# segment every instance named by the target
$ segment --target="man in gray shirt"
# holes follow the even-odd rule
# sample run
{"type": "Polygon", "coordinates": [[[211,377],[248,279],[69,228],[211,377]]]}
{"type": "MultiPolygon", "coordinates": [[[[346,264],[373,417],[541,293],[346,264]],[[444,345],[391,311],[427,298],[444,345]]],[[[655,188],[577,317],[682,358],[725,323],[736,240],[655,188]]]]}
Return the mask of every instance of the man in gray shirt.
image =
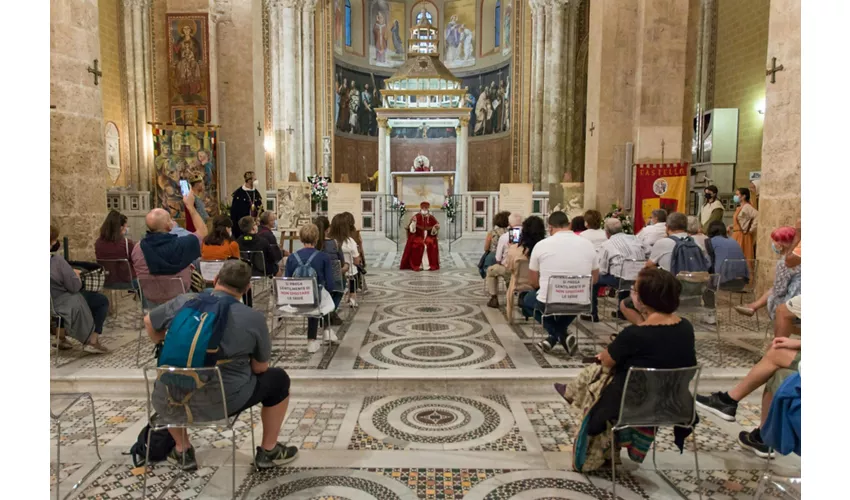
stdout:
{"type": "MultiPolygon", "coordinates": [[[[263,437],[261,446],[256,449],[255,464],[260,470],[288,463],[296,458],[298,448],[277,443],[277,438],[288,407],[290,380],[283,368],[269,368],[271,349],[269,332],[263,314],[238,302],[231,305],[220,343],[219,365],[228,413],[234,415],[262,402],[263,437]]],[[[249,290],[251,277],[251,267],[238,259],[225,262],[214,282],[213,296],[230,296],[238,300],[249,290]]],[[[198,294],[183,294],[151,311],[145,318],[146,331],[155,344],[166,340],[166,332],[182,307],[198,294]]],[[[197,463],[186,431],[181,429],[169,429],[177,444],[167,459],[185,470],[196,470],[197,463]]]]}

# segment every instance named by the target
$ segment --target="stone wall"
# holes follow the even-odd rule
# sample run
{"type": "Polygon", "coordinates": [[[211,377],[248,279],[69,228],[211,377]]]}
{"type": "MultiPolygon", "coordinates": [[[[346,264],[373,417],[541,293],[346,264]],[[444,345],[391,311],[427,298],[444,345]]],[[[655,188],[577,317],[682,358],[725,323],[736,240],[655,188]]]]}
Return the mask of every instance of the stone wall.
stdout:
{"type": "Polygon", "coordinates": [[[757,106],[765,97],[764,65],[768,42],[768,25],[770,9],[770,0],[717,0],[717,16],[716,51],[714,81],[714,108],[739,108],[738,157],[734,184],[739,187],[749,185],[748,172],[761,170],[762,150],[762,137],[764,116],[756,111],[757,106]]]}
{"type": "Polygon", "coordinates": [[[122,79],[121,60],[122,46],[120,21],[121,13],[120,0],[98,0],[98,26],[100,41],[100,63],[103,73],[99,84],[102,94],[104,126],[106,122],[114,122],[119,132],[120,144],[121,172],[118,178],[114,183],[109,179],[109,186],[127,186],[130,178],[129,140],[126,110],[122,98],[122,79]]]}
{"type": "Polygon", "coordinates": [[[61,236],[68,236],[70,241],[70,255],[72,259],[94,259],[94,243],[98,230],[106,214],[106,191],[108,178],[104,158],[102,86],[94,86],[93,76],[85,71],[100,55],[97,0],[51,0],[50,18],[50,104],[57,107],[51,111],[50,139],[51,195],[50,215],[52,223],[59,228],[61,236]]]}
{"type": "Polygon", "coordinates": [[[759,207],[760,216],[757,240],[757,258],[760,262],[760,288],[765,289],[772,281],[775,255],[772,251],[769,237],[771,230],[783,225],[794,225],[801,214],[801,46],[800,16],[801,8],[799,0],[771,0],[770,8],[767,58],[777,57],[777,65],[784,65],[784,71],[776,73],[776,83],[769,83],[769,77],[766,78],[766,106],[761,164],[762,168],[762,181],[760,186],[759,207]]]}

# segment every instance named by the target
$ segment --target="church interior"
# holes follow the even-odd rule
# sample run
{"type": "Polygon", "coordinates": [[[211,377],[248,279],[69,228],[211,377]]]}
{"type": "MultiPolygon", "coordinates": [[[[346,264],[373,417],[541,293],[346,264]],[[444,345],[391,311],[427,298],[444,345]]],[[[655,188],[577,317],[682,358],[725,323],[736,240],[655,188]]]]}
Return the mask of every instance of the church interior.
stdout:
{"type": "Polygon", "coordinates": [[[749,233],[738,217],[742,192],[758,213],[758,230],[748,234],[750,281],[744,291],[717,292],[710,319],[682,308],[678,314],[692,322],[698,373],[689,383],[688,395],[729,390],[771,351],[777,322],[765,312],[739,313],[778,280],[775,228],[801,228],[801,1],[779,0],[50,0],[50,219],[54,253],[71,263],[101,263],[98,244],[110,214],[120,212],[124,238],[145,251],[153,213],[197,235],[199,212],[211,236],[221,218],[234,238],[245,233],[238,211],[269,226],[283,256],[305,249],[304,229],[320,219],[351,214],[361,255],[335,314],[334,341],[309,339],[307,316],[280,320],[283,275],[292,276],[289,261],[251,281],[253,304],[269,326],[270,365],[287,371],[292,393],[277,439],[299,452],[291,464],[258,471],[253,453],[265,425],[258,406],[228,424],[189,430],[199,466],[188,472],[167,461],[138,466],[126,455],[149,420],[154,344],[145,332],[150,309],[138,289],[94,284],[110,305],[95,349],[74,340],[60,346],[57,331],[70,323],[51,302],[50,394],[50,495],[83,499],[143,498],[147,498],[458,499],[533,499],[800,498],[800,451],[767,459],[740,444],[740,434],[765,422],[761,388],[738,402],[737,416],[727,420],[689,400],[698,423],[679,449],[671,425],[639,422],[654,433],[654,446],[635,462],[630,452],[598,468],[579,468],[586,414],[552,386],[576,381],[629,323],[617,318],[619,303],[613,288],[599,294],[599,321],[573,321],[576,352],[541,348],[545,328],[520,313],[510,274],[490,292],[482,268],[501,211],[549,222],[559,210],[573,222],[595,211],[599,231],[612,217],[627,235],[657,225],[655,211],[678,212],[700,220],[717,204],[724,226],[749,233]]]}

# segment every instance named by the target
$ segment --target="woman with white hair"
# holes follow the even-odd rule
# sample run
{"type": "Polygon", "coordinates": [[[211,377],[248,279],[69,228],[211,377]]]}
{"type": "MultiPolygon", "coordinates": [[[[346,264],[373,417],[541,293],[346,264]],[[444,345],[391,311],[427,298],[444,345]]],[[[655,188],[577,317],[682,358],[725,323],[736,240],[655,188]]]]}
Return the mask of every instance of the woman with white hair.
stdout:
{"type": "Polygon", "coordinates": [[[687,232],[701,249],[706,254],[706,249],[705,242],[708,237],[700,232],[701,228],[699,221],[696,216],[687,216],[687,232]]]}

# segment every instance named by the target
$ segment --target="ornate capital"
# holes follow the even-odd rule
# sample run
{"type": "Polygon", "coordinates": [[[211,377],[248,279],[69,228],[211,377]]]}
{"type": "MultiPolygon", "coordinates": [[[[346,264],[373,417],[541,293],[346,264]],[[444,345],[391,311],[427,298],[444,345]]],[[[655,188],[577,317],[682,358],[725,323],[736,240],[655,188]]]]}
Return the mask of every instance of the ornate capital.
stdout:
{"type": "Polygon", "coordinates": [[[213,23],[231,23],[232,5],[232,0],[210,0],[210,18],[213,23]]]}
{"type": "Polygon", "coordinates": [[[302,7],[305,12],[311,13],[315,12],[316,4],[317,4],[317,0],[302,0],[302,7]]]}
{"type": "Polygon", "coordinates": [[[377,122],[379,126],[383,128],[387,128],[388,124],[388,118],[384,117],[377,117],[377,122]]]}
{"type": "Polygon", "coordinates": [[[125,8],[128,8],[140,10],[150,9],[153,0],[124,0],[124,4],[125,8]]]}
{"type": "Polygon", "coordinates": [[[282,8],[297,8],[299,4],[299,0],[280,0],[279,3],[282,8]]]}
{"type": "Polygon", "coordinates": [[[463,117],[459,118],[460,126],[463,127],[468,127],[470,118],[467,116],[465,117],[463,117]]]}

